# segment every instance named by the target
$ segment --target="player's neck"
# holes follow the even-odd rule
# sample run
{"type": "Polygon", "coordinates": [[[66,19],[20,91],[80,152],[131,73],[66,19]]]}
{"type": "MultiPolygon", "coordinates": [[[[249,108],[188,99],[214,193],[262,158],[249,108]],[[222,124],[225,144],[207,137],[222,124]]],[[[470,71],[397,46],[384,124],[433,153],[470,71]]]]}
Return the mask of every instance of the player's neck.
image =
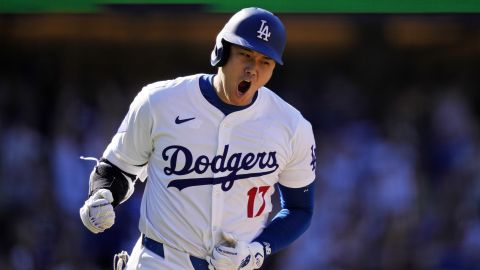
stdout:
{"type": "Polygon", "coordinates": [[[224,81],[221,76],[223,76],[218,74],[213,76],[213,86],[216,93],[222,102],[229,105],[237,105],[233,103],[228,96],[226,91],[226,87],[224,81]]]}

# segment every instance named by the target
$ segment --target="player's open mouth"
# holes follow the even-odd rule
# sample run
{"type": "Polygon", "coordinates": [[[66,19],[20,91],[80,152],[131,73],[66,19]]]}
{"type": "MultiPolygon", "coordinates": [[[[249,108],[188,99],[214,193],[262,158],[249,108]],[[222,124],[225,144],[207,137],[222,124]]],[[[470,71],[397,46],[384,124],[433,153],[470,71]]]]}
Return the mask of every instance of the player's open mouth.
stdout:
{"type": "Polygon", "coordinates": [[[243,94],[247,92],[251,85],[251,82],[246,80],[244,80],[239,83],[237,88],[239,89],[237,90],[243,94]]]}

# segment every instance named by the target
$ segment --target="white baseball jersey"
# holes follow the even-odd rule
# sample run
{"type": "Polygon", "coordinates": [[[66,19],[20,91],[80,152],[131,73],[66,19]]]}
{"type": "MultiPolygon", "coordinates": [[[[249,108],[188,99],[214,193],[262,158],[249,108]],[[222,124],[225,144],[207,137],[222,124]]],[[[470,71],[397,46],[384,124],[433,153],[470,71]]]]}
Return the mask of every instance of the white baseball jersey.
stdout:
{"type": "Polygon", "coordinates": [[[293,188],[306,186],[314,180],[314,154],[315,144],[311,125],[298,111],[266,87],[259,89],[257,98],[251,106],[226,116],[204,98],[199,87],[199,79],[202,74],[154,83],[144,87],[134,100],[121,126],[104,153],[105,157],[127,173],[138,174],[142,165],[147,164],[148,178],[142,200],[139,227],[141,232],[150,238],[197,257],[204,258],[221,239],[221,231],[233,232],[240,240],[250,241],[262,232],[272,208],[271,197],[275,190],[274,185],[278,183],[293,188]]]}

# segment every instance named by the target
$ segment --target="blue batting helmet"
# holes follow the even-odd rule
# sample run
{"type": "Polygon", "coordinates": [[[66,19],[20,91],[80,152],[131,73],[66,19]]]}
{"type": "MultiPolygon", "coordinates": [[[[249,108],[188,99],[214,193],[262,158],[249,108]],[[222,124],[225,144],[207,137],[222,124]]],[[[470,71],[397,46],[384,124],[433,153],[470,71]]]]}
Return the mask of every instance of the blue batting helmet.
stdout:
{"type": "Polygon", "coordinates": [[[211,65],[217,67],[225,64],[229,56],[228,47],[225,42],[238,45],[261,53],[273,59],[279,64],[283,65],[282,56],[285,47],[286,39],[286,34],[284,25],[277,16],[270,12],[260,8],[253,7],[243,9],[232,16],[217,36],[215,47],[211,54],[211,65]]]}

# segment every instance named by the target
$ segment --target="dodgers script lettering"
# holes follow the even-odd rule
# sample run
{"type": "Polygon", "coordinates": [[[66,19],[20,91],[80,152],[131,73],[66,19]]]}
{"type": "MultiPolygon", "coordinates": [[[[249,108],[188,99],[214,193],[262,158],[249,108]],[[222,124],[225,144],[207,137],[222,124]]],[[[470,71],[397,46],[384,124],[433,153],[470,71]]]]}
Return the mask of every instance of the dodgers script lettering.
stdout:
{"type": "Polygon", "coordinates": [[[277,162],[276,152],[242,153],[240,152],[229,155],[229,145],[225,145],[222,154],[214,156],[213,158],[203,155],[194,158],[191,152],[188,148],[178,145],[173,145],[165,148],[162,152],[162,158],[170,164],[164,168],[165,175],[176,175],[180,176],[192,173],[203,174],[209,170],[214,173],[225,172],[230,172],[228,175],[216,178],[212,177],[179,179],[172,180],[167,187],[174,187],[180,190],[193,186],[222,184],[222,191],[227,191],[231,189],[235,181],[252,177],[257,177],[269,174],[275,172],[279,166],[277,162]],[[184,160],[183,165],[178,160],[184,160]]]}

